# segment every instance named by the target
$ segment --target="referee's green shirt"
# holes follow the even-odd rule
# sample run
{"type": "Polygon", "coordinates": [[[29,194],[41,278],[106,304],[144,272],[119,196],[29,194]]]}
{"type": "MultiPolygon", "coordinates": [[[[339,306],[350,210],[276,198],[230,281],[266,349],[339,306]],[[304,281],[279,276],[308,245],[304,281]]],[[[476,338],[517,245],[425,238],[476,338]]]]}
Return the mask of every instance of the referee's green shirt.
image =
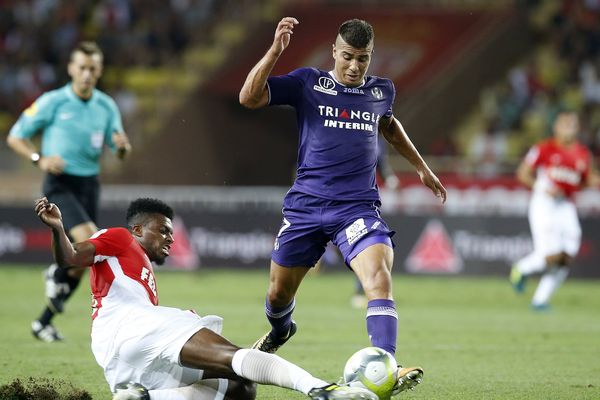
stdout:
{"type": "Polygon", "coordinates": [[[59,155],[64,159],[65,163],[64,173],[79,176],[89,176],[98,175],[100,170],[99,160],[105,143],[114,151],[115,147],[111,137],[114,132],[124,132],[121,116],[114,100],[106,94],[94,88],[91,98],[84,100],[75,95],[70,83],[61,88],[44,93],[29,108],[25,110],[10,131],[10,135],[21,138],[30,138],[40,131],[42,135],[41,156],[59,155]]]}

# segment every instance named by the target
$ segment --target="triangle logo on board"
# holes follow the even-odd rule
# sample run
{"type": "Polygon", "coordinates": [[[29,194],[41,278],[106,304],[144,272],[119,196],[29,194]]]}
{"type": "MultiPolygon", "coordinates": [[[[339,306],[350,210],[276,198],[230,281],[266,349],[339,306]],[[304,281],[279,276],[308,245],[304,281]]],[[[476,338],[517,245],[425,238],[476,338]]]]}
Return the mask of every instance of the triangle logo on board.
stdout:
{"type": "Polygon", "coordinates": [[[457,273],[461,271],[463,266],[463,260],[455,249],[450,236],[443,225],[439,220],[434,219],[429,221],[406,259],[405,264],[407,271],[418,273],[457,273]]]}

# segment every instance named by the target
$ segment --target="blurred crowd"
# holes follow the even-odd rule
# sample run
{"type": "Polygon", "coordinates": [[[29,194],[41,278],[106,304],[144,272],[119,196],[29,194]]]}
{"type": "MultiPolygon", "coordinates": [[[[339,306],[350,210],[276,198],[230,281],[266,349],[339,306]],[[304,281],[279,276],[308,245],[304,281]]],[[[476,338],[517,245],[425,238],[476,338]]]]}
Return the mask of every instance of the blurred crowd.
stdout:
{"type": "MultiPolygon", "coordinates": [[[[230,0],[1,0],[0,8],[0,130],[6,132],[22,110],[44,91],[58,87],[67,81],[66,65],[70,51],[77,42],[84,39],[97,41],[105,54],[105,64],[109,69],[150,68],[179,63],[189,44],[211,41],[210,33],[223,15],[240,14],[240,19],[259,2],[230,0]]],[[[556,111],[565,106],[579,111],[582,122],[581,138],[600,158],[600,27],[600,0],[528,0],[530,20],[536,41],[535,49],[499,82],[482,90],[473,123],[452,135],[444,135],[432,141],[425,153],[432,156],[467,159],[472,171],[484,176],[495,176],[500,173],[513,171],[515,165],[530,145],[550,133],[550,124],[556,111]]],[[[136,110],[136,95],[118,79],[105,79],[99,85],[116,99],[126,121],[136,110]]]]}
{"type": "Polygon", "coordinates": [[[530,20],[535,33],[537,44],[534,51],[523,61],[511,69],[503,81],[482,91],[479,109],[479,130],[463,151],[476,167],[476,172],[489,177],[513,168],[515,163],[533,143],[551,134],[551,123],[557,111],[563,107],[578,111],[581,118],[581,128],[580,139],[589,146],[596,157],[600,156],[600,80],[600,0],[573,0],[543,1],[531,1],[530,20]]]}
{"type": "MultiPolygon", "coordinates": [[[[183,51],[193,38],[202,38],[210,28],[212,17],[222,9],[225,2],[213,0],[5,0],[0,2],[0,91],[0,126],[6,127],[19,113],[44,91],[58,87],[67,81],[66,64],[71,50],[79,40],[96,40],[105,53],[105,65],[113,67],[144,66],[152,67],[177,62],[183,51]]],[[[115,87],[111,91],[124,113],[134,110],[134,98],[124,87],[115,87]]]]}

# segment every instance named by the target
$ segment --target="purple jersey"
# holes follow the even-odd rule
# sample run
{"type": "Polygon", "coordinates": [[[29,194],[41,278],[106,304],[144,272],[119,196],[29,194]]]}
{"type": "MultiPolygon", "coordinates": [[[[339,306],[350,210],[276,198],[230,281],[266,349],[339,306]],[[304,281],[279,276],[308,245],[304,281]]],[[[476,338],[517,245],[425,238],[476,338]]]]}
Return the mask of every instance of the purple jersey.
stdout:
{"type": "Polygon", "coordinates": [[[378,121],[382,117],[391,117],[395,91],[393,84],[390,80],[367,75],[363,84],[357,87],[348,87],[336,81],[332,73],[312,68],[300,68],[286,75],[270,77],[268,81],[270,105],[292,105],[296,110],[299,129],[299,145],[297,177],[291,190],[331,200],[379,200],[379,195],[376,184],[375,169],[377,162],[378,121]]]}

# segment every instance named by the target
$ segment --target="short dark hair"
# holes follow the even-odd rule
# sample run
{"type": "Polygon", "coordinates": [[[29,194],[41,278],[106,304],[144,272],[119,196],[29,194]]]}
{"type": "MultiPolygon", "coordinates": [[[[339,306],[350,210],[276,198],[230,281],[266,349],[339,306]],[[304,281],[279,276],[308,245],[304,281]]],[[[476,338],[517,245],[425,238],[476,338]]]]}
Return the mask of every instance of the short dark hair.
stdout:
{"type": "Polygon", "coordinates": [[[126,218],[127,225],[131,227],[135,224],[143,224],[148,217],[152,214],[160,214],[170,219],[173,219],[174,213],[171,207],[162,201],[157,199],[149,198],[138,198],[130,203],[127,211],[126,218]]]}
{"type": "Polygon", "coordinates": [[[367,47],[374,39],[374,32],[372,26],[366,21],[358,19],[352,19],[344,22],[340,27],[338,33],[344,41],[354,48],[362,49],[367,47]]]}
{"type": "Polygon", "coordinates": [[[98,54],[103,60],[103,53],[99,46],[98,46],[96,42],[90,41],[80,41],[76,46],[71,53],[71,60],[76,52],[81,52],[86,55],[90,56],[96,54],[98,54]]]}

